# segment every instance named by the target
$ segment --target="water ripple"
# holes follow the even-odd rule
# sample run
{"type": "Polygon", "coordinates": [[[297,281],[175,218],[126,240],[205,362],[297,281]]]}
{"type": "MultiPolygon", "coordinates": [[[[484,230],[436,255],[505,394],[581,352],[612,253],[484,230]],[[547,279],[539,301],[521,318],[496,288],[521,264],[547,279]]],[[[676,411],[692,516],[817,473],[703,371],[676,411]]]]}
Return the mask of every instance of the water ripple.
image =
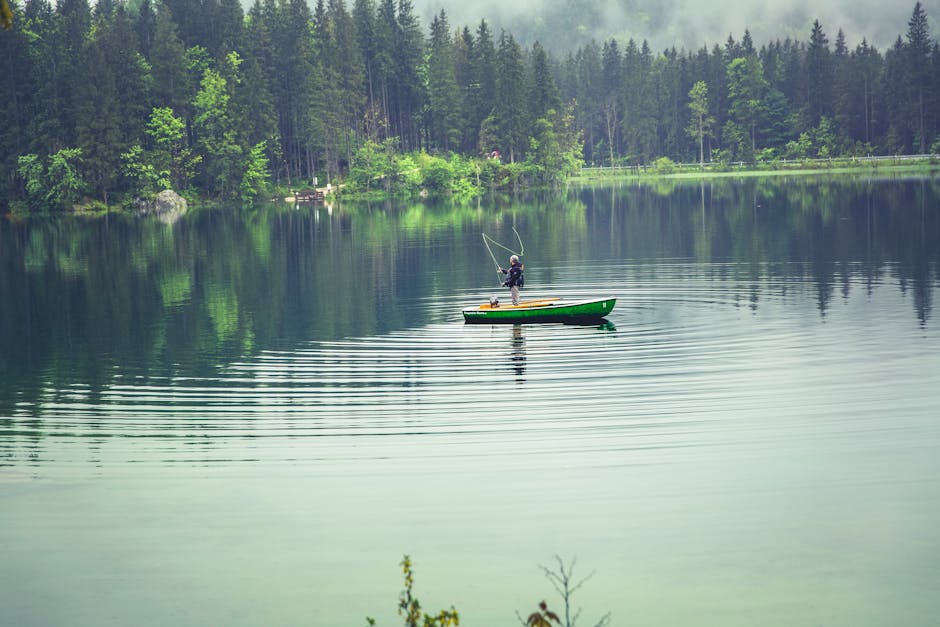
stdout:
{"type": "Polygon", "coordinates": [[[689,265],[668,266],[644,281],[638,268],[611,266],[597,283],[558,283],[538,295],[576,298],[604,292],[619,299],[606,325],[463,325],[456,303],[480,302],[487,293],[465,293],[411,304],[427,309],[429,324],[379,335],[313,343],[283,350],[268,350],[220,368],[214,377],[127,378],[119,373],[100,391],[81,385],[47,390],[37,405],[26,404],[1,426],[0,465],[85,464],[90,455],[101,462],[182,463],[241,463],[252,460],[376,459],[390,457],[526,459],[534,449],[557,460],[569,455],[590,455],[597,464],[621,464],[624,452],[722,448],[745,442],[759,450],[785,441],[833,440],[847,432],[875,438],[880,430],[891,429],[890,415],[922,415],[936,409],[936,401],[904,392],[914,386],[936,390],[940,380],[933,352],[937,338],[917,336],[887,286],[842,302],[844,308],[867,313],[828,323],[841,315],[838,306],[825,318],[815,308],[813,288],[788,279],[755,286],[733,278],[717,283],[707,275],[734,273],[736,266],[691,272],[689,265]],[[885,367],[903,369],[911,383],[890,390],[881,384],[885,367]],[[758,312],[744,305],[756,296],[763,304],[758,312]]]}

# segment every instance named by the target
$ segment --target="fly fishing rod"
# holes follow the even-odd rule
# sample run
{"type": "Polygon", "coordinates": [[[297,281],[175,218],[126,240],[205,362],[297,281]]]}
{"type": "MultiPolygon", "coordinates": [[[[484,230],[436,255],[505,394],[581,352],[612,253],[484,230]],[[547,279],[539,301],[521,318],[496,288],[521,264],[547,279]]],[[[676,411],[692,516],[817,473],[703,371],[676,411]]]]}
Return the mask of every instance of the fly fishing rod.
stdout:
{"type": "Polygon", "coordinates": [[[498,262],[490,246],[491,243],[508,252],[513,255],[521,257],[524,253],[524,245],[520,235],[514,225],[512,229],[518,241],[520,250],[518,252],[496,241],[485,233],[482,234],[484,243],[494,263],[501,282],[502,268],[498,262]]]}

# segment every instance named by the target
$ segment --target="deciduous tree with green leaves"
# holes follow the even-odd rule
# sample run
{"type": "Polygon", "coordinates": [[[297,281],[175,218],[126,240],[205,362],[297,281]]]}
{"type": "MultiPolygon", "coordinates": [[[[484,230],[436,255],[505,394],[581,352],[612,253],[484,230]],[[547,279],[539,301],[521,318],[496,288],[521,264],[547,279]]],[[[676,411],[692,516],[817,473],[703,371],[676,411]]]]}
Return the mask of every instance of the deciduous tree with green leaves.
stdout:
{"type": "Polygon", "coordinates": [[[58,151],[48,157],[48,163],[44,163],[36,154],[21,155],[18,161],[18,172],[24,183],[27,195],[27,201],[32,209],[43,210],[65,209],[78,200],[87,188],[87,184],[80,171],[82,163],[82,153],[80,148],[66,148],[58,151]]]}
{"type": "MultiPolygon", "coordinates": [[[[229,112],[230,95],[226,79],[215,69],[209,68],[205,72],[194,102],[195,115],[194,126],[200,155],[205,165],[206,185],[219,198],[231,198],[237,189],[243,173],[243,158],[244,152],[238,141],[238,133],[229,112]]],[[[238,55],[232,52],[226,61],[236,67],[240,62],[238,55]]]]}

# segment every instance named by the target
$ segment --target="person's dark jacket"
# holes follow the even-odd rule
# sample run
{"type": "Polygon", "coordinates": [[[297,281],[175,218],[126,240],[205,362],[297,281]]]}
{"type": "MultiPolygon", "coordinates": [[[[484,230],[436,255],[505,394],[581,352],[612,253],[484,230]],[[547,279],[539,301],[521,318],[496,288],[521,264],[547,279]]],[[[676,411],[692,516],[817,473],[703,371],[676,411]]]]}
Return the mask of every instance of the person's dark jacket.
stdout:
{"type": "Polygon", "coordinates": [[[508,270],[503,269],[504,273],[508,274],[507,279],[503,282],[503,286],[508,287],[519,286],[517,287],[522,288],[524,284],[523,271],[523,265],[518,262],[514,262],[508,270]]]}

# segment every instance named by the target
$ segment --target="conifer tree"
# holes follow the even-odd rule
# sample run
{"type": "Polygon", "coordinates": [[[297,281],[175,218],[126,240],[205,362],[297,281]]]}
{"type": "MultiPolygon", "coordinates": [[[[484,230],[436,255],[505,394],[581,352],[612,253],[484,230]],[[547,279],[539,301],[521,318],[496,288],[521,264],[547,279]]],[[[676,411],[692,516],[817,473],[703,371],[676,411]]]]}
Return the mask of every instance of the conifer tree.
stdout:
{"type": "Polygon", "coordinates": [[[459,95],[457,87],[453,53],[454,47],[446,15],[443,9],[432,20],[428,50],[427,80],[428,84],[429,146],[432,150],[447,152],[459,147],[461,114],[459,95]]]}
{"type": "Polygon", "coordinates": [[[525,69],[522,56],[522,50],[511,35],[503,31],[501,35],[497,56],[497,76],[495,100],[493,115],[494,121],[504,145],[492,147],[508,157],[511,163],[523,158],[525,153],[527,112],[525,107],[526,97],[524,89],[525,83],[525,69]]]}
{"type": "Polygon", "coordinates": [[[190,103],[195,93],[194,85],[187,70],[186,51],[178,35],[177,27],[170,10],[166,5],[161,3],[158,7],[155,18],[154,32],[150,58],[152,84],[151,89],[151,100],[154,106],[169,107],[179,114],[189,117],[190,103]]]}
{"type": "Polygon", "coordinates": [[[557,111],[562,103],[555,80],[552,73],[548,56],[541,44],[537,41],[533,44],[530,56],[531,62],[528,104],[528,111],[533,121],[546,116],[550,110],[557,111]]]}
{"type": "Polygon", "coordinates": [[[832,115],[832,88],[834,73],[831,52],[828,45],[829,41],[820,23],[817,19],[813,24],[803,70],[804,82],[803,106],[804,128],[811,128],[817,126],[823,117],[828,117],[832,115]]]}
{"type": "Polygon", "coordinates": [[[492,147],[480,145],[480,132],[484,121],[493,113],[496,95],[496,48],[486,20],[481,20],[476,30],[476,34],[471,54],[471,82],[465,114],[472,132],[472,144],[468,149],[483,153],[490,152],[492,147]]]}
{"type": "Polygon", "coordinates": [[[601,83],[600,93],[603,108],[604,126],[609,156],[609,165],[614,166],[617,155],[622,155],[621,128],[623,112],[623,60],[615,39],[604,43],[602,52],[601,83]]]}
{"type": "Polygon", "coordinates": [[[398,0],[397,13],[397,24],[394,61],[396,86],[399,96],[398,123],[399,133],[406,149],[416,149],[421,147],[419,132],[420,116],[424,98],[422,83],[417,71],[421,67],[424,48],[424,40],[419,20],[415,14],[411,0],[398,0]]]}
{"type": "Polygon", "coordinates": [[[915,4],[909,23],[906,36],[904,60],[906,79],[905,94],[910,98],[908,111],[911,121],[912,148],[921,154],[926,153],[928,145],[932,138],[933,129],[928,127],[928,104],[932,99],[930,80],[933,71],[931,65],[931,50],[932,46],[926,14],[920,1],[915,4]]]}

